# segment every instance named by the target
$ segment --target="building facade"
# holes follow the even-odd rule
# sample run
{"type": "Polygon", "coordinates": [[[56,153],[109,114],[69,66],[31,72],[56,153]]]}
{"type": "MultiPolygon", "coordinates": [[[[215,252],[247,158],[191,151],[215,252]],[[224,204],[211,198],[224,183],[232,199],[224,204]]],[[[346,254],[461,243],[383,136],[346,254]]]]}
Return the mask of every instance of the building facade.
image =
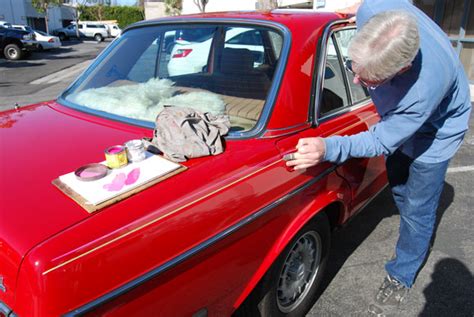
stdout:
{"type": "MultiPolygon", "coordinates": [[[[9,22],[13,24],[17,24],[28,25],[38,30],[46,31],[46,15],[37,11],[32,5],[32,0],[0,0],[0,20],[9,22]]],[[[63,0],[63,5],[59,6],[51,6],[48,10],[48,27],[49,31],[59,28],[65,27],[75,20],[75,16],[76,12],[75,7],[80,4],[83,5],[106,5],[108,6],[117,5],[117,0],[63,0]]]]}
{"type": "MultiPolygon", "coordinates": [[[[14,24],[28,25],[36,29],[46,31],[46,18],[45,14],[39,13],[32,5],[31,0],[0,0],[0,19],[14,24]]],[[[75,10],[72,6],[62,5],[60,6],[50,7],[48,10],[48,25],[50,31],[67,25],[74,20],[75,10]]]]}
{"type": "Polygon", "coordinates": [[[450,39],[453,46],[457,52],[464,67],[471,84],[474,84],[474,0],[414,0],[413,2],[437,23],[446,32],[450,39]]]}

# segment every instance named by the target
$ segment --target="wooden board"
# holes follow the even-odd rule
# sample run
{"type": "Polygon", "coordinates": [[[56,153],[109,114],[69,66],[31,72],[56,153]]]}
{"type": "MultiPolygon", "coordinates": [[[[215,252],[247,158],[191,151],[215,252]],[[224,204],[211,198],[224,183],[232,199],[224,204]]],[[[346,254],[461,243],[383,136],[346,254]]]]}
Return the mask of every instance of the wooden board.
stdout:
{"type": "Polygon", "coordinates": [[[184,166],[182,166],[177,169],[160,177],[150,180],[150,181],[120,195],[110,199],[97,205],[95,205],[89,202],[64,183],[58,178],[52,181],[53,186],[54,185],[67,196],[73,200],[89,213],[92,213],[110,205],[114,204],[131,196],[166,179],[182,172],[188,168],[184,166]]]}

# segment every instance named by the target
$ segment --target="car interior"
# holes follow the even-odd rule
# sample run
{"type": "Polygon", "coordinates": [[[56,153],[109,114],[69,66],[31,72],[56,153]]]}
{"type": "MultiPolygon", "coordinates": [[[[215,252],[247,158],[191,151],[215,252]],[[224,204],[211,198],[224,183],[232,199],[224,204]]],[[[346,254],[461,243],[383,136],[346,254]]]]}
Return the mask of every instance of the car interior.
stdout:
{"type": "Polygon", "coordinates": [[[230,116],[232,131],[247,131],[254,127],[259,118],[272,83],[272,78],[278,63],[282,40],[281,35],[271,29],[257,28],[261,37],[260,46],[240,44],[234,40],[231,46],[225,43],[225,33],[230,27],[221,26],[216,28],[209,50],[205,56],[207,63],[197,72],[170,77],[166,70],[166,66],[170,59],[169,48],[169,37],[165,37],[163,32],[144,35],[145,40],[138,37],[126,39],[124,44],[117,47],[116,59],[112,58],[102,63],[67,99],[81,105],[125,116],[153,122],[163,105],[190,106],[202,111],[219,109],[221,103],[223,110],[213,114],[224,114],[230,116]],[[130,92],[135,92],[137,100],[147,99],[140,104],[132,100],[127,105],[123,105],[124,98],[129,98],[130,92]],[[158,91],[163,88],[164,80],[169,81],[170,96],[166,93],[158,96],[158,91]],[[206,98],[208,104],[200,108],[194,100],[206,98]],[[139,112],[130,109],[135,104],[143,109],[139,112]],[[182,95],[190,95],[187,101],[182,95]],[[279,37],[279,44],[274,39],[279,37]],[[141,90],[147,91],[138,95],[141,90]],[[129,91],[128,96],[123,92],[129,91]],[[156,79],[161,80],[160,84],[156,79]],[[156,85],[161,85],[159,89],[156,85]]]}

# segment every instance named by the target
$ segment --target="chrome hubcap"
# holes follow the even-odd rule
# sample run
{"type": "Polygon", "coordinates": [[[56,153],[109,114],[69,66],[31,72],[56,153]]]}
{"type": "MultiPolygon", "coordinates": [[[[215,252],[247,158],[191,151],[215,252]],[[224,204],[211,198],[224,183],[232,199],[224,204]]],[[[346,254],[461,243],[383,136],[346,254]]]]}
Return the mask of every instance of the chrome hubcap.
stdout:
{"type": "Polygon", "coordinates": [[[278,283],[277,296],[277,300],[278,308],[284,313],[288,313],[292,311],[303,301],[313,284],[318,271],[321,258],[322,244],[319,234],[311,230],[298,239],[294,244],[283,266],[278,283]]]}
{"type": "Polygon", "coordinates": [[[17,51],[13,48],[9,48],[7,51],[8,56],[12,58],[15,58],[17,55],[17,51]]]}

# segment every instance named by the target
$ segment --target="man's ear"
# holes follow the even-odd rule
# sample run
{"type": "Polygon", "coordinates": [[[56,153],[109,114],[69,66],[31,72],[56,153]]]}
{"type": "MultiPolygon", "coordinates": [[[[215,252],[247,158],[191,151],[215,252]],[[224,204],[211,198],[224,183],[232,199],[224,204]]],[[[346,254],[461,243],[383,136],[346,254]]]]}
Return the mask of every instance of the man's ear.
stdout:
{"type": "Polygon", "coordinates": [[[400,70],[397,74],[402,74],[407,71],[412,67],[412,63],[410,63],[410,64],[400,70]]]}

